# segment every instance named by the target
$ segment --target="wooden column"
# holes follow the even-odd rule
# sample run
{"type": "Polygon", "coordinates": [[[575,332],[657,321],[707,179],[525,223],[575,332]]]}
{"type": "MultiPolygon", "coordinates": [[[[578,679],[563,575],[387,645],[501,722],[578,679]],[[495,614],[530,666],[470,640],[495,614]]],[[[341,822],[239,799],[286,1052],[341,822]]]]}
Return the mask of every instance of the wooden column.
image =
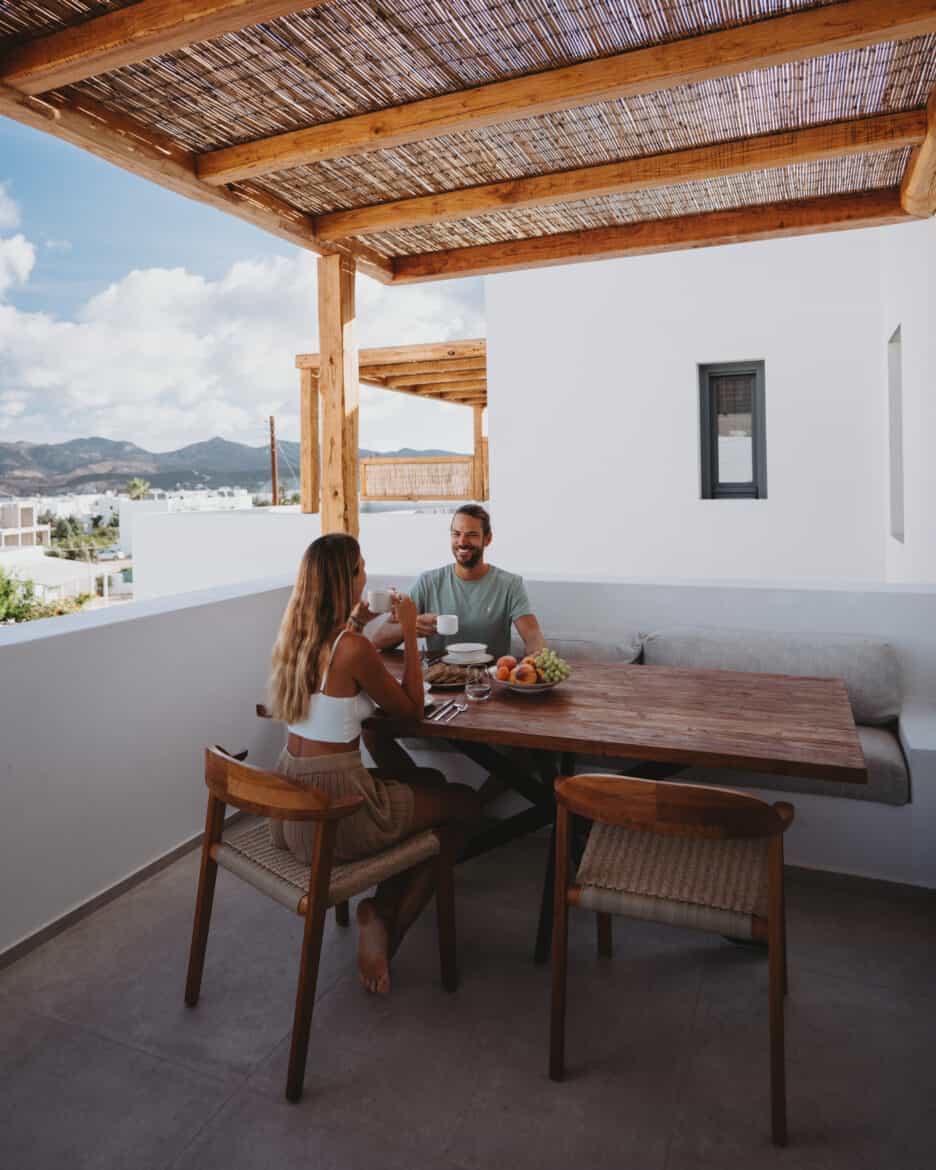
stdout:
{"type": "Polygon", "coordinates": [[[321,463],[322,467],[322,533],[345,532],[358,536],[358,417],[359,405],[358,356],[354,333],[355,303],[355,264],[351,257],[332,255],[318,259],[318,297],[320,348],[319,391],[322,397],[321,463]]]}
{"type": "Polygon", "coordinates": [[[474,428],[472,477],[471,495],[474,500],[479,501],[484,497],[483,448],[483,433],[482,428],[483,406],[477,405],[472,408],[474,428]]]}
{"type": "Polygon", "coordinates": [[[317,371],[309,369],[300,369],[300,471],[301,511],[306,514],[319,512],[320,487],[319,456],[319,399],[317,371]]]}
{"type": "Polygon", "coordinates": [[[483,496],[482,497],[486,502],[490,497],[490,481],[489,458],[489,449],[488,438],[486,435],[482,441],[483,496]]]}

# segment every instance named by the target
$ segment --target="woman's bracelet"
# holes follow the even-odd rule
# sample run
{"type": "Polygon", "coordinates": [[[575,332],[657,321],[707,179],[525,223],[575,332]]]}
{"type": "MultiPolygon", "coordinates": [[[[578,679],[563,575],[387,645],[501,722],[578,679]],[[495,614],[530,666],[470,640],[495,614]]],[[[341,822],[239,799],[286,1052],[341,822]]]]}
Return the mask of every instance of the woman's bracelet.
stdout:
{"type": "Polygon", "coordinates": [[[348,619],[348,628],[354,632],[361,633],[366,625],[352,615],[348,619]]]}

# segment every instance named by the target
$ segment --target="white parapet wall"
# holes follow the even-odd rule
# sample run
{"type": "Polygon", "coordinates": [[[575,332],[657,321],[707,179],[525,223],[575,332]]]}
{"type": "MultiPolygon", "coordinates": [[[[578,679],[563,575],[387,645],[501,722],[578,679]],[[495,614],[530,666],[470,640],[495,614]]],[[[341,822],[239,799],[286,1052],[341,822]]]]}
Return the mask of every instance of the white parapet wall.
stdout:
{"type": "MultiPolygon", "coordinates": [[[[223,513],[174,513],[166,515],[142,515],[136,518],[134,532],[134,575],[135,597],[142,600],[279,575],[294,576],[305,548],[321,534],[319,514],[303,514],[296,508],[258,508],[250,511],[223,513]]],[[[433,512],[385,512],[360,515],[360,541],[366,561],[389,573],[414,574],[423,568],[434,567],[449,559],[450,512],[441,508],[433,512]]]]}
{"type": "MultiPolygon", "coordinates": [[[[249,749],[251,762],[271,765],[282,742],[282,728],[254,717],[254,704],[264,696],[270,652],[289,593],[289,580],[282,578],[0,629],[0,754],[4,815],[0,820],[2,886],[17,893],[0,901],[0,955],[194,837],[203,826],[206,795],[202,771],[203,749],[210,744],[249,749]]],[[[794,794],[798,820],[789,834],[788,858],[792,862],[936,887],[936,588],[818,589],[648,582],[528,580],[530,598],[547,632],[602,638],[681,625],[861,634],[891,640],[902,661],[908,716],[901,729],[914,769],[913,803],[900,807],[794,794]]],[[[376,574],[372,562],[371,584],[407,586],[412,576],[405,573],[376,574]]],[[[446,769],[455,762],[451,753],[438,760],[446,769]]]]}

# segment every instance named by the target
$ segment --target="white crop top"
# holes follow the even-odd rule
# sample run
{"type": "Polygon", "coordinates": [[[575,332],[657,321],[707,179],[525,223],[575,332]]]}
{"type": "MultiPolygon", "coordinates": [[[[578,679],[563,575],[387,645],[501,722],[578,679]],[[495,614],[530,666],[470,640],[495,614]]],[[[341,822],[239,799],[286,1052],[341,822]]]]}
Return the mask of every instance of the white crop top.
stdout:
{"type": "Polygon", "coordinates": [[[342,630],[334,642],[320,684],[320,690],[310,696],[308,712],[304,720],[288,725],[287,731],[313,741],[347,744],[359,738],[363,721],[373,714],[377,704],[363,690],[351,697],[336,697],[322,693],[327,683],[328,671],[339,642],[346,631],[342,630]]]}

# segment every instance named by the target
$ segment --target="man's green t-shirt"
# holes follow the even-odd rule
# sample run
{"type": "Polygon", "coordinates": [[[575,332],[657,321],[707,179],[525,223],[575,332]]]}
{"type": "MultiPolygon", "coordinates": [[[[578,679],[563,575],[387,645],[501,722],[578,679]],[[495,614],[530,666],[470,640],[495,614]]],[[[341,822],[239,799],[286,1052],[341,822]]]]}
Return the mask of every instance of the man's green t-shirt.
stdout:
{"type": "Polygon", "coordinates": [[[533,613],[522,577],[491,565],[485,576],[475,581],[463,580],[456,575],[454,564],[422,573],[410,593],[420,613],[457,614],[459,621],[458,634],[447,639],[435,634],[427,640],[430,653],[443,651],[447,642],[477,642],[486,644],[490,654],[497,658],[509,653],[512,623],[518,618],[533,613]]]}

